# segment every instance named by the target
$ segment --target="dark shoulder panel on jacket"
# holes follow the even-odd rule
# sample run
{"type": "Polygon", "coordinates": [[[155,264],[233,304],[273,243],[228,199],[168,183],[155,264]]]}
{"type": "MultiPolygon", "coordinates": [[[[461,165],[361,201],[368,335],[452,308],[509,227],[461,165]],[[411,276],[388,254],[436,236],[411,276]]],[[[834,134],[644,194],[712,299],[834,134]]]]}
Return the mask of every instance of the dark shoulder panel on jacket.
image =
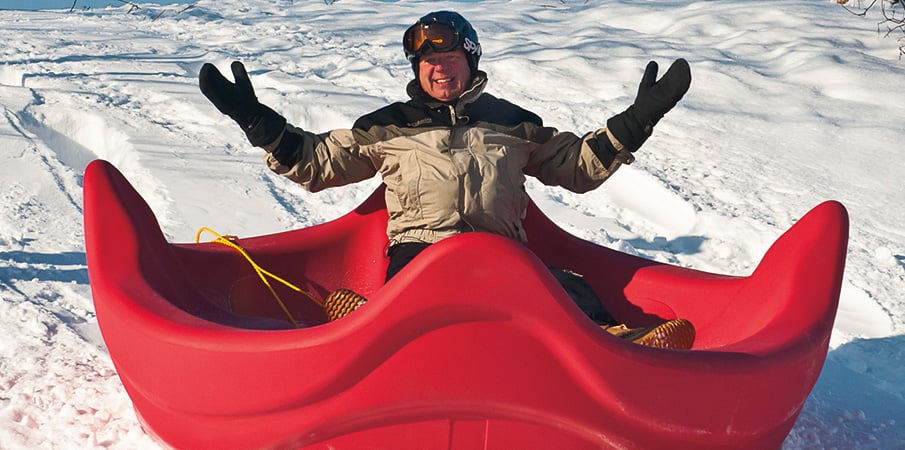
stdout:
{"type": "Polygon", "coordinates": [[[376,127],[392,127],[417,128],[425,126],[449,126],[449,114],[444,108],[430,109],[410,101],[405,103],[401,102],[396,102],[361,117],[355,122],[354,128],[366,130],[376,127]]]}
{"type": "Polygon", "coordinates": [[[357,119],[353,126],[356,138],[361,143],[371,143],[391,138],[403,134],[416,134],[424,130],[419,131],[418,129],[439,126],[443,126],[437,121],[442,122],[444,117],[426,108],[414,105],[410,102],[395,102],[357,119]]]}
{"type": "Polygon", "coordinates": [[[471,122],[486,122],[509,127],[517,126],[523,124],[532,124],[538,126],[543,126],[543,121],[538,115],[506,100],[498,98],[490,94],[484,93],[469,107],[468,111],[471,122]]]}

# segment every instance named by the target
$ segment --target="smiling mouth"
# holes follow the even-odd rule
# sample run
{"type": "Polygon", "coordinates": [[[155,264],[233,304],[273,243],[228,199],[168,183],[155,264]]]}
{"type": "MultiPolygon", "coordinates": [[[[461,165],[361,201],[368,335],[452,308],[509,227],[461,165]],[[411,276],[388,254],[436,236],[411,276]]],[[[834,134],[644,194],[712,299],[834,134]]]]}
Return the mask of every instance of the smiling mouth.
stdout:
{"type": "Polygon", "coordinates": [[[453,78],[439,78],[441,79],[437,79],[433,80],[434,83],[441,84],[447,84],[452,82],[453,80],[453,78]]]}

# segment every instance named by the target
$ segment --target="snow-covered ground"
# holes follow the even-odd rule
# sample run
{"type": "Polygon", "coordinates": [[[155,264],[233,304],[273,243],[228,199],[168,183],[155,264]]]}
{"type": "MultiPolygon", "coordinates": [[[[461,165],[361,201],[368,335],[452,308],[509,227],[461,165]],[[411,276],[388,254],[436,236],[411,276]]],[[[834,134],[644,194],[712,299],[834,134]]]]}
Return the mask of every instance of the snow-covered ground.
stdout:
{"type": "Polygon", "coordinates": [[[128,8],[0,12],[0,380],[0,448],[157,448],[140,428],[100,337],[92,305],[82,233],[81,176],[87,162],[100,157],[112,161],[148,200],[171,241],[190,242],[199,226],[247,237],[320,223],[346,213],[374,189],[379,179],[313,195],[270,173],[233,123],[210,105],[197,88],[197,73],[205,61],[226,69],[233,59],[245,61],[261,99],[295,123],[315,132],[349,126],[360,115],[404,97],[404,86],[413,74],[400,49],[401,32],[424,12],[457,9],[476,25],[485,51],[481,67],[490,73],[489,91],[539,113],[550,126],[581,132],[593,130],[631,103],[645,63],[654,58],[664,67],[677,56],[690,60],[694,79],[689,95],[659,125],[637,159],[596,192],[578,195],[532,183],[529,191],[542,208],[570,232],[611,247],[666,262],[726,274],[748,275],[773,240],[809,209],[826,199],[838,199],[849,208],[852,228],[845,279],[829,357],[820,378],[784,448],[905,448],[905,163],[900,155],[905,137],[905,61],[899,59],[897,41],[877,35],[875,17],[853,17],[831,2],[816,0],[757,2],[738,0],[648,2],[547,0],[462,2],[347,0],[337,1],[200,0],[194,7],[148,5],[130,13],[128,8]]]}

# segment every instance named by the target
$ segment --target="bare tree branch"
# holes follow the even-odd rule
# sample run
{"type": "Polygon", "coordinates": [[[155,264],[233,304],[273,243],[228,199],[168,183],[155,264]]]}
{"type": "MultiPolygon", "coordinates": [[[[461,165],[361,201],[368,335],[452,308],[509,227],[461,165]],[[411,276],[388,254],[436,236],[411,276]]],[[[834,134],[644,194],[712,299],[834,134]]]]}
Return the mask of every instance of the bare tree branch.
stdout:
{"type": "Polygon", "coordinates": [[[870,10],[875,8],[879,2],[880,8],[880,13],[883,19],[877,25],[879,34],[881,31],[881,27],[886,26],[886,32],[884,37],[889,37],[895,32],[900,31],[904,34],[896,39],[899,43],[899,58],[905,57],[905,6],[903,6],[903,0],[872,0],[866,7],[861,5],[861,0],[858,1],[858,7],[854,9],[847,6],[850,0],[836,0],[845,10],[857,16],[865,17],[870,10]]]}
{"type": "Polygon", "coordinates": [[[129,13],[133,12],[135,10],[141,10],[142,8],[137,4],[130,1],[124,0],[116,0],[124,4],[130,5],[130,8],[128,12],[129,13]]]}

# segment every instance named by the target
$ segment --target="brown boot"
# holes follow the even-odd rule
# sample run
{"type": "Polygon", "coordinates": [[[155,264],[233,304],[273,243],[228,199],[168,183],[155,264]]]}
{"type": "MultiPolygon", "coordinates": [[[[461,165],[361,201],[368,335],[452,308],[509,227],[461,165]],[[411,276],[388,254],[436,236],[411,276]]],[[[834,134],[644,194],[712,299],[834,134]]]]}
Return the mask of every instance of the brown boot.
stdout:
{"type": "Polygon", "coordinates": [[[368,301],[362,296],[348,289],[340,288],[329,294],[324,301],[324,307],[329,321],[332,321],[344,317],[368,301]]]}
{"type": "Polygon", "coordinates": [[[658,325],[638,328],[629,328],[624,324],[613,326],[603,327],[606,331],[615,336],[638,344],[652,347],[672,349],[691,349],[695,339],[695,328],[687,319],[673,319],[658,325]]]}

